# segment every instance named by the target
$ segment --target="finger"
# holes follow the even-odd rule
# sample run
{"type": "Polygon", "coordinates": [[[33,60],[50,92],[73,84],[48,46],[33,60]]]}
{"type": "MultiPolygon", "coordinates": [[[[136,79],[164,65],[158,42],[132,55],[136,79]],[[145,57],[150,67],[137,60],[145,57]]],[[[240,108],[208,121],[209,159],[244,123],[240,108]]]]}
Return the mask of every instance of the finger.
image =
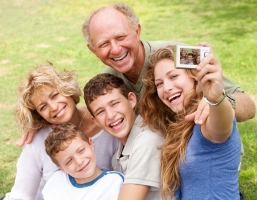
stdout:
{"type": "Polygon", "coordinates": [[[35,131],[30,131],[28,134],[27,140],[27,144],[30,144],[32,141],[34,136],[37,131],[38,130],[33,130],[35,131]]]}
{"type": "Polygon", "coordinates": [[[22,147],[24,145],[27,138],[27,133],[23,133],[23,134],[16,143],[16,146],[22,147]]]}
{"type": "Polygon", "coordinates": [[[200,41],[199,46],[210,47],[211,53],[213,52],[211,45],[206,42],[201,42],[200,41]]]}
{"type": "Polygon", "coordinates": [[[194,121],[195,117],[195,112],[192,113],[185,116],[185,121],[191,122],[189,121],[194,121]]]}
{"type": "Polygon", "coordinates": [[[213,65],[217,63],[218,62],[216,58],[215,58],[213,54],[209,53],[211,54],[209,54],[201,60],[196,69],[199,71],[206,65],[208,64],[212,64],[213,65]]]}
{"type": "Polygon", "coordinates": [[[210,112],[209,110],[210,108],[208,104],[206,102],[206,104],[202,110],[201,113],[197,113],[196,116],[197,116],[196,119],[197,117],[196,121],[199,123],[197,124],[204,124],[209,116],[209,112],[210,112]]]}
{"type": "Polygon", "coordinates": [[[198,107],[196,111],[195,118],[195,123],[197,124],[201,124],[205,123],[205,122],[209,115],[209,106],[205,100],[203,98],[199,103],[198,107]]]}

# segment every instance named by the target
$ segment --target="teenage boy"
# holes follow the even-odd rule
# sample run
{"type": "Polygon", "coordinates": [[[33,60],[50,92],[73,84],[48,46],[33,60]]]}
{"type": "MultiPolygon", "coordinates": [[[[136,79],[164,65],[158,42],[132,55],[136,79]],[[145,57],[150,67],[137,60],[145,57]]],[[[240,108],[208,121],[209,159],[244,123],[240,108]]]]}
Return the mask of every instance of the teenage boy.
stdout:
{"type": "Polygon", "coordinates": [[[146,126],[142,126],[141,120],[142,118],[136,114],[136,106],[137,102],[136,95],[127,88],[122,79],[110,74],[99,74],[89,81],[84,88],[84,98],[88,108],[92,115],[92,120],[103,129],[119,139],[121,143],[117,151],[112,158],[112,165],[114,170],[123,173],[125,177],[124,184],[119,196],[119,200],[153,200],[157,200],[161,199],[160,192],[160,150],[157,148],[163,144],[163,137],[159,134],[152,131],[146,126]]]}
{"type": "Polygon", "coordinates": [[[86,135],[81,132],[75,125],[69,123],[67,124],[59,125],[49,134],[45,141],[46,151],[52,160],[59,168],[47,182],[42,192],[45,200],[68,200],[72,199],[81,200],[87,200],[85,199],[96,200],[117,199],[123,183],[124,176],[118,172],[102,170],[96,166],[96,157],[94,151],[94,147],[91,139],[88,139],[86,135]]]}

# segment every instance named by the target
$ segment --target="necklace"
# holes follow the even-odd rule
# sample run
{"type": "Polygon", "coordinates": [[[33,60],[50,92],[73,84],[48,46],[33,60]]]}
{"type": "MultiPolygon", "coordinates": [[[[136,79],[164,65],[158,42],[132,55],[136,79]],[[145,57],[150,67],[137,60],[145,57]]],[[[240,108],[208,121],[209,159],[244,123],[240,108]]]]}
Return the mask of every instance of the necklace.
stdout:
{"type": "Polygon", "coordinates": [[[85,111],[85,113],[78,127],[79,129],[87,113],[87,111],[85,111]]]}

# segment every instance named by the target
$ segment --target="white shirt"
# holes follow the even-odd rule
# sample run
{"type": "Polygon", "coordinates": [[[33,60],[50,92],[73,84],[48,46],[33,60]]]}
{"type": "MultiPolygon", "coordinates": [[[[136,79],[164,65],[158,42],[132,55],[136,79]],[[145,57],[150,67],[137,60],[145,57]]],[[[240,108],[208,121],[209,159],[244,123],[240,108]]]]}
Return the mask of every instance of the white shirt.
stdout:
{"type": "Polygon", "coordinates": [[[87,183],[81,184],[76,183],[75,179],[62,171],[58,169],[53,175],[46,184],[42,192],[45,200],[117,200],[121,189],[123,184],[124,177],[121,173],[112,171],[104,171],[95,179],[87,183]]]}
{"type": "MultiPolygon", "coordinates": [[[[51,161],[50,157],[46,154],[44,142],[48,134],[53,130],[49,127],[44,127],[39,130],[35,135],[31,144],[26,144],[18,160],[17,165],[17,170],[15,182],[10,193],[7,193],[4,200],[42,200],[42,189],[46,182],[52,175],[57,169],[56,165],[51,161]]],[[[92,138],[95,147],[95,151],[96,155],[98,161],[97,164],[99,168],[104,169],[111,170],[111,158],[114,153],[117,149],[119,144],[118,140],[109,134],[102,130],[92,138]]]]}

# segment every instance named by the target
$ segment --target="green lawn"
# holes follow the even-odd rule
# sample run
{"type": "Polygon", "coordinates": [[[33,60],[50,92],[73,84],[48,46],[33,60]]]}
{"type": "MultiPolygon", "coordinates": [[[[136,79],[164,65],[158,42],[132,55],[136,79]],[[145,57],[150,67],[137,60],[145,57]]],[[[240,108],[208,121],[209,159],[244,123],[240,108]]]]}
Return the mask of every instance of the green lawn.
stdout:
{"type": "MultiPolygon", "coordinates": [[[[86,16],[94,10],[100,7],[115,2],[106,0],[71,1],[65,0],[0,0],[0,92],[0,127],[1,131],[0,138],[0,196],[9,191],[12,187],[15,176],[17,159],[22,149],[15,146],[15,141],[20,137],[21,133],[15,126],[12,109],[16,99],[17,86],[28,71],[35,65],[50,61],[59,69],[75,69],[78,73],[81,87],[83,87],[88,79],[103,70],[104,66],[87,48],[81,32],[81,26],[86,16]]],[[[146,1],[126,0],[127,4],[133,7],[140,20],[142,28],[141,38],[145,40],[173,40],[195,45],[202,41],[206,41],[212,45],[215,55],[223,65],[224,75],[228,77],[243,88],[257,103],[257,47],[257,22],[256,17],[257,1],[251,0],[218,0],[214,1],[200,0],[175,0],[171,1],[161,0],[150,0],[146,1]]],[[[244,191],[247,200],[255,199],[257,195],[257,140],[256,136],[257,130],[257,118],[238,124],[245,148],[245,154],[240,175],[240,186],[244,191]]]]}

